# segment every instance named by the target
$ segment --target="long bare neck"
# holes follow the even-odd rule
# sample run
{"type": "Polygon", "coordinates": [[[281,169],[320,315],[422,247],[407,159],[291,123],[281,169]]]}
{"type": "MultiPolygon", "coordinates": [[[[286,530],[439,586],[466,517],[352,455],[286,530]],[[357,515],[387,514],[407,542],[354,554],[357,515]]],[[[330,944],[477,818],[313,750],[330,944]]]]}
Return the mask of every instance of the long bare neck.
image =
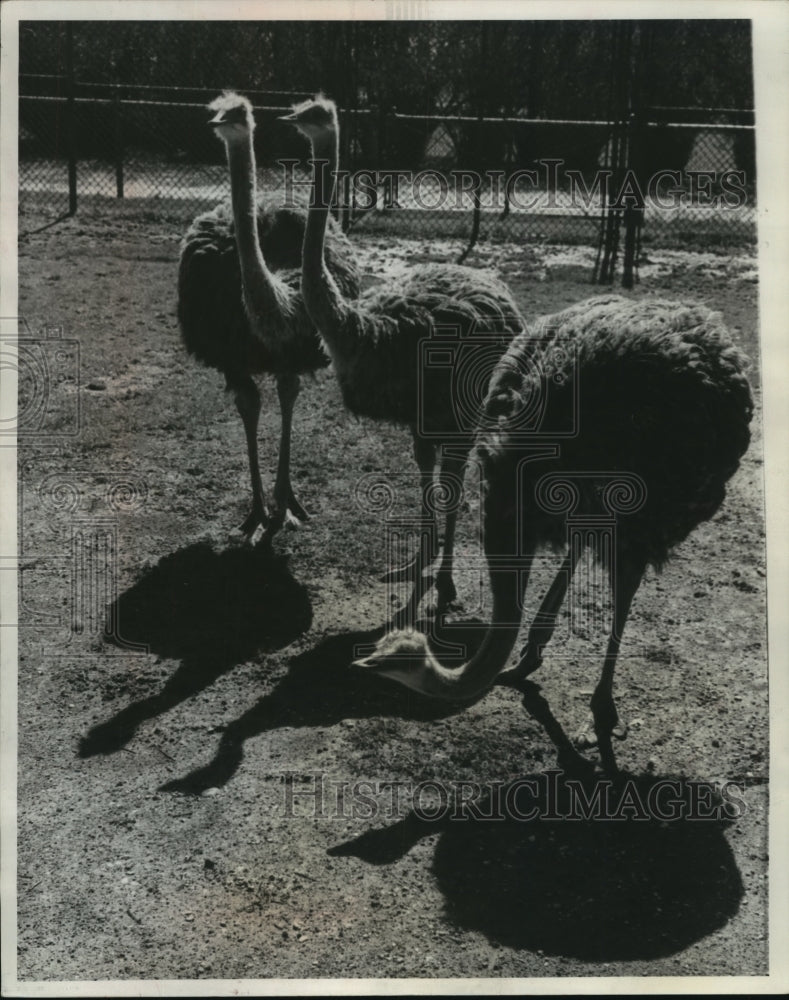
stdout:
{"type": "Polygon", "coordinates": [[[430,654],[427,666],[428,683],[440,697],[459,699],[471,698],[484,692],[506,665],[517,640],[523,611],[522,604],[530,569],[530,554],[534,550],[534,539],[529,535],[521,539],[518,516],[511,510],[511,498],[522,488],[521,463],[483,460],[483,473],[486,483],[484,507],[484,545],[493,603],[491,623],[477,652],[459,670],[446,669],[430,654]]]}
{"type": "Polygon", "coordinates": [[[313,194],[309,209],[304,242],[302,269],[302,292],[306,308],[311,318],[325,339],[332,354],[335,345],[333,336],[349,311],[339,289],[324,263],[324,245],[330,205],[334,196],[335,178],[338,165],[338,134],[332,129],[326,136],[313,141],[313,194]]]}
{"type": "Polygon", "coordinates": [[[253,323],[264,320],[270,322],[289,310],[288,291],[267,267],[259,241],[257,225],[257,198],[256,169],[251,131],[245,139],[232,140],[227,143],[227,155],[230,174],[232,207],[246,310],[253,323]]]}
{"type": "Polygon", "coordinates": [[[455,670],[444,667],[430,654],[430,686],[438,696],[454,700],[465,700],[483,693],[493,682],[506,665],[517,640],[522,612],[521,601],[524,585],[522,576],[516,570],[496,568],[490,566],[490,578],[493,595],[492,621],[478,650],[463,666],[455,670]]]}

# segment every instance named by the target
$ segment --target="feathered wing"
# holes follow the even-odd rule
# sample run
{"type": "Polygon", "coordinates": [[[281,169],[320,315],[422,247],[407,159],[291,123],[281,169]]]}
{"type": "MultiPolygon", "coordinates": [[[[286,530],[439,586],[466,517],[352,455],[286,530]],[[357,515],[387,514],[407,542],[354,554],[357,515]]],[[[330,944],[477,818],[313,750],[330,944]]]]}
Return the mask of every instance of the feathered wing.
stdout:
{"type": "Polygon", "coordinates": [[[462,370],[464,362],[471,366],[474,386],[479,391],[481,364],[491,370],[516,333],[524,328],[524,321],[508,289],[496,279],[470,269],[449,265],[434,265],[411,272],[395,291],[387,286],[378,287],[363,295],[357,304],[348,303],[340,322],[320,332],[331,353],[345,404],[355,414],[417,426],[438,438],[456,435],[460,426],[469,429],[471,421],[458,397],[457,370],[462,370]],[[451,361],[432,361],[431,348],[452,352],[451,361]]]}
{"type": "Polygon", "coordinates": [[[249,360],[249,324],[243,304],[240,270],[230,205],[221,205],[197,217],[190,226],[182,242],[179,265],[177,313],[184,345],[201,363],[224,372],[231,372],[246,366],[254,371],[265,370],[268,355],[262,344],[254,348],[259,356],[249,360]]]}
{"type": "MultiPolygon", "coordinates": [[[[190,226],[181,244],[178,281],[178,318],[185,346],[202,363],[226,373],[239,373],[289,370],[300,373],[326,366],[329,362],[315,331],[300,302],[301,316],[295,318],[293,342],[283,345],[285,357],[277,356],[253,333],[244,307],[240,268],[231,205],[224,203],[197,217],[190,226]]],[[[262,251],[269,266],[299,300],[302,249],[306,216],[305,209],[278,207],[261,200],[258,204],[257,227],[262,251]]],[[[332,219],[327,236],[327,267],[348,299],[359,297],[360,278],[353,250],[346,237],[332,219]]]]}
{"type": "Polygon", "coordinates": [[[483,271],[455,264],[430,264],[411,270],[400,287],[400,293],[405,296],[427,296],[437,300],[443,299],[466,304],[475,309],[478,332],[484,334],[507,333],[511,335],[502,342],[508,343],[512,336],[525,328],[525,321],[509,288],[498,278],[483,271]]]}

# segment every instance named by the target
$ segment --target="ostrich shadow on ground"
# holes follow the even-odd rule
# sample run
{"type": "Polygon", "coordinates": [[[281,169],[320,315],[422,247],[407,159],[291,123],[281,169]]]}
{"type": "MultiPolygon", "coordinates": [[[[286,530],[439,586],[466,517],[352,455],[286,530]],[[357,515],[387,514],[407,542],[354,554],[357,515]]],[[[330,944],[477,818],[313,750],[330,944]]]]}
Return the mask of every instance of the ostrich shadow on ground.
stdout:
{"type": "Polygon", "coordinates": [[[311,627],[312,609],[306,587],[292,576],[285,556],[276,554],[270,546],[234,547],[218,553],[203,541],[166,556],[108,607],[106,640],[124,649],[136,643],[163,657],[182,660],[178,668],[158,692],[131,703],[105,722],[94,726],[79,744],[80,757],[116,752],[126,745],[143,721],[159,715],[204,689],[229,669],[261,652],[269,652],[287,646],[311,627]]]}
{"type": "Polygon", "coordinates": [[[556,770],[481,789],[479,797],[456,804],[449,803],[436,820],[411,810],[405,818],[386,828],[370,831],[329,851],[332,856],[353,856],[375,865],[389,864],[403,857],[420,838],[439,833],[432,870],[445,899],[445,917],[455,926],[485,934],[491,942],[516,949],[589,961],[651,960],[673,955],[721,928],[737,913],[745,889],[724,832],[738,811],[717,792],[700,807],[697,782],[652,776],[569,779],[556,770]],[[587,804],[600,795],[600,809],[573,815],[581,791],[587,804]],[[656,800],[664,818],[655,813],[656,800]]]}
{"type": "MultiPolygon", "coordinates": [[[[167,782],[159,790],[199,794],[212,787],[220,787],[230,781],[242,763],[245,741],[266,732],[283,727],[326,727],[338,724],[344,719],[383,716],[428,721],[443,718],[463,710],[464,704],[444,703],[422,697],[397,684],[385,682],[351,665],[361,651],[373,647],[385,632],[384,626],[374,630],[345,633],[329,637],[292,660],[287,674],[272,691],[261,698],[246,712],[226,727],[212,762],[183,777],[167,782]]],[[[482,641],[486,627],[482,622],[472,620],[467,622],[433,626],[440,649],[472,653],[482,641]]]]}

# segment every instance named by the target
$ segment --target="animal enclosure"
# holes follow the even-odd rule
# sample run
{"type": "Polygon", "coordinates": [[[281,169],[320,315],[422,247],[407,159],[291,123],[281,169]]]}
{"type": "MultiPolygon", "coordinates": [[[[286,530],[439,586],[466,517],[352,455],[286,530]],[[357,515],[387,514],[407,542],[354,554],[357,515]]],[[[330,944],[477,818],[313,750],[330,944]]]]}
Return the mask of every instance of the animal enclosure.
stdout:
{"type": "MultiPolygon", "coordinates": [[[[768,967],[767,881],[768,725],[763,449],[750,36],[748,23],[583,24],[317,23],[118,24],[30,22],[21,26],[19,246],[18,435],[19,584],[18,975],[20,981],[574,977],[764,975],[768,967]],[[367,288],[401,289],[407,274],[457,260],[506,285],[528,320],[603,295],[630,274],[632,300],[689,301],[720,313],[735,346],[747,356],[755,406],[750,443],[719,510],[679,545],[661,573],[648,569],[633,602],[614,681],[617,704],[631,731],[615,752],[636,802],[661,800],[666,816],[621,807],[616,821],[550,812],[546,798],[557,755],[543,727],[512,688],[496,687],[471,706],[434,703],[369,678],[349,665],[370,652],[411,588],[382,582],[398,526],[419,504],[420,481],[407,428],[350,415],[330,366],[305,377],[293,420],[290,476],[310,520],[256,548],[233,532],[250,510],[245,432],[221,375],[188,355],[178,326],[177,289],[181,241],[195,216],[229,195],[228,169],[205,107],[225,86],[239,89],[255,106],[258,185],[277,203],[287,184],[277,159],[296,160],[291,179],[304,197],[306,144],[275,117],[321,87],[341,106],[340,164],[350,173],[336,210],[367,288]],[[659,187],[643,202],[613,197],[628,176],[646,181],[657,170],[680,171],[675,200],[659,187]],[[370,169],[425,174],[424,184],[381,185],[371,208],[349,178],[370,169]],[[437,208],[445,183],[464,169],[488,178],[487,186],[437,208]],[[537,188],[524,175],[494,202],[490,177],[537,169],[537,188]],[[547,175],[539,159],[560,160],[576,174],[547,175]],[[610,187],[593,188],[598,170],[610,170],[610,187]],[[540,818],[522,820],[537,797],[540,818]]],[[[600,567],[583,557],[535,681],[569,733],[583,726],[605,648],[610,598],[600,567]]],[[[474,461],[462,478],[454,575],[458,597],[432,638],[472,648],[491,613],[481,532],[483,497],[474,461]]],[[[279,401],[273,378],[261,378],[260,463],[267,491],[274,482],[280,434],[279,401]]],[[[519,649],[562,555],[543,553],[534,561],[519,649]]]]}
{"type": "MultiPolygon", "coordinates": [[[[152,25],[104,26],[90,21],[76,26],[53,23],[27,24],[23,33],[20,84],[20,199],[50,218],[78,210],[90,211],[113,197],[182,217],[213,204],[226,190],[221,153],[205,125],[205,106],[228,82],[243,90],[255,105],[259,128],[256,145],[261,190],[279,198],[308,186],[305,145],[276,117],[322,85],[340,103],[345,179],[338,187],[337,213],[345,229],[458,240],[460,248],[481,239],[549,241],[600,246],[602,280],[611,280],[619,258],[627,274],[638,266],[638,244],[665,246],[751,245],[755,240],[756,168],[748,22],[692,27],[709,38],[694,54],[708,74],[681,87],[690,39],[686,22],[596,24],[589,38],[567,23],[509,30],[504,40],[497,25],[483,22],[477,34],[441,22],[412,32],[412,39],[434,53],[419,69],[420,82],[399,90],[385,60],[369,61],[380,42],[380,26],[372,24],[277,25],[260,31],[257,44],[282,58],[297,44],[316,45],[319,68],[309,83],[291,62],[270,81],[238,80],[237,64],[226,53],[251,45],[249,37],[227,34],[228,50],[212,51],[211,84],[197,85],[194,61],[178,75],[182,60],[159,58],[131,70],[129,45],[163,46],[161,28],[152,25]],[[540,66],[553,55],[576,59],[578,79],[574,88],[539,79],[540,66]],[[93,57],[94,45],[111,46],[110,68],[93,57]],[[465,78],[456,80],[457,66],[448,62],[454,45],[465,78]],[[632,239],[619,248],[619,228],[630,229],[632,239]],[[371,171],[384,181],[373,186],[367,179],[371,171]]],[[[172,30],[194,54],[210,45],[206,28],[180,24],[172,30]]],[[[406,33],[401,58],[415,59],[406,33]]]]}

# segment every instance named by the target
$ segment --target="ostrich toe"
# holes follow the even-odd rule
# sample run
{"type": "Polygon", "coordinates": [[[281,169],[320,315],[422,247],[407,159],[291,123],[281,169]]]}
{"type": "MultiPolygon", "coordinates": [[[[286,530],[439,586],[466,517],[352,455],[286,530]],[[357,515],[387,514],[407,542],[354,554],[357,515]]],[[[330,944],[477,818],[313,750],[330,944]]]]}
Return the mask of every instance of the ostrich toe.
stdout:
{"type": "Polygon", "coordinates": [[[310,516],[291,489],[289,492],[287,506],[289,514],[299,522],[305,522],[309,520],[310,516]]]}
{"type": "Polygon", "coordinates": [[[259,528],[266,528],[270,520],[270,516],[266,507],[255,503],[249,514],[237,530],[245,537],[246,541],[251,541],[253,537],[259,528]]]}
{"type": "MultiPolygon", "coordinates": [[[[578,749],[586,749],[598,746],[598,739],[595,733],[594,720],[592,715],[590,714],[584,725],[575,736],[573,742],[578,749]]],[[[628,733],[628,725],[617,718],[609,734],[618,741],[626,740],[628,733]]]]}
{"type": "Polygon", "coordinates": [[[287,530],[296,530],[302,525],[303,521],[289,506],[285,511],[282,520],[282,527],[287,530]]]}

